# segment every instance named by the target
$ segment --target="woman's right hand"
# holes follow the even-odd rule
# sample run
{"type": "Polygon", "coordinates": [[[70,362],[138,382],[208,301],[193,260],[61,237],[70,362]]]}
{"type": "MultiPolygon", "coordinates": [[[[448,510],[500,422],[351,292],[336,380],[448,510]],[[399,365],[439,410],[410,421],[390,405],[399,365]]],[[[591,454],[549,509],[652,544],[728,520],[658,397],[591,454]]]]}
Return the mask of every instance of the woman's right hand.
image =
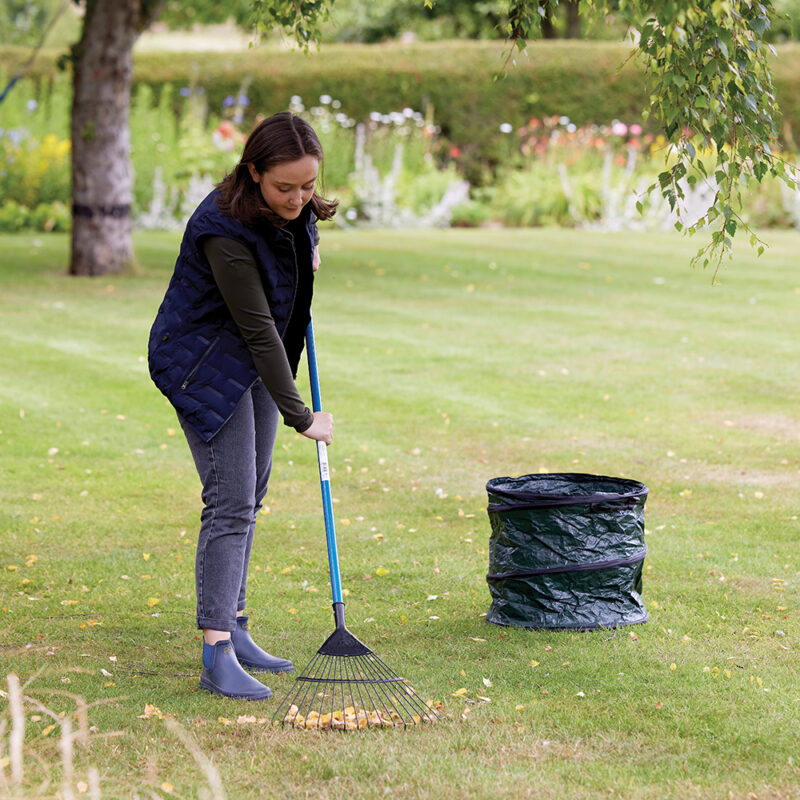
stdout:
{"type": "Polygon", "coordinates": [[[332,444],[334,422],[332,414],[321,411],[313,412],[314,420],[309,428],[302,432],[302,435],[316,441],[321,441],[328,445],[332,444]]]}

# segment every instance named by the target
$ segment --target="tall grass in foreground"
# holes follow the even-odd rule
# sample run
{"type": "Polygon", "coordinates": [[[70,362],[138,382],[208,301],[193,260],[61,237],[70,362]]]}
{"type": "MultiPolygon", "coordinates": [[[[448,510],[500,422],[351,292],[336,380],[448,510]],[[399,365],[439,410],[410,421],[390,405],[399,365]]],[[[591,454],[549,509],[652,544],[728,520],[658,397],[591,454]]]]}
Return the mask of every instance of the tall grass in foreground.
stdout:
{"type": "MultiPolygon", "coordinates": [[[[7,748],[8,756],[0,759],[0,786],[8,796],[23,797],[25,783],[25,731],[27,714],[34,723],[44,718],[54,720],[42,730],[42,736],[48,736],[54,730],[60,731],[57,739],[60,756],[61,784],[58,788],[52,787],[52,765],[42,763],[41,756],[34,750],[27,754],[28,760],[32,757],[45,767],[43,778],[31,795],[39,797],[55,793],[64,800],[70,800],[78,794],[86,794],[94,800],[102,797],[100,773],[96,766],[87,766],[85,777],[76,772],[74,761],[75,747],[86,749],[90,746],[90,735],[97,732],[96,726],[89,727],[88,706],[83,697],[66,692],[62,693],[75,702],[76,710],[72,713],[56,713],[36,699],[23,694],[18,675],[12,672],[7,677],[8,692],[0,690],[0,696],[8,701],[8,715],[0,720],[0,753],[7,748]],[[78,731],[73,730],[73,719],[78,721],[78,731]],[[3,738],[8,730],[7,743],[3,738]]],[[[200,771],[205,774],[210,791],[201,786],[198,793],[213,800],[221,800],[225,796],[219,774],[211,762],[176,720],[163,717],[158,710],[151,707],[145,710],[165,720],[166,727],[191,753],[200,771]]],[[[167,794],[173,794],[174,787],[164,780],[159,788],[167,794]]],[[[103,736],[122,735],[118,731],[103,736]]]]}
{"type": "MultiPolygon", "coordinates": [[[[275,703],[252,705],[211,696],[199,690],[200,642],[194,629],[193,546],[199,512],[199,485],[172,411],[147,379],[146,334],[172,270],[178,237],[149,234],[138,237],[139,274],[105,281],[64,277],[68,241],[64,235],[1,237],[0,316],[0,675],[17,674],[27,695],[81,732],[80,696],[88,714],[89,745],[76,745],[67,771],[58,744],[63,727],[32,704],[24,705],[23,748],[6,699],[0,705],[0,761],[11,792],[11,751],[22,754],[22,797],[56,797],[70,781],[77,797],[95,767],[101,797],[196,797],[214,789],[197,752],[217,771],[226,797],[471,798],[799,798],[796,732],[800,708],[798,677],[798,319],[797,234],[770,234],[771,250],[758,262],[744,252],[716,288],[686,266],[694,247],[677,237],[547,230],[325,233],[314,310],[323,396],[338,422],[330,458],[349,626],[428,700],[445,704],[445,722],[432,728],[342,737],[273,728],[268,722],[275,703]],[[484,485],[489,477],[542,470],[591,472],[637,478],[649,485],[644,596],[652,621],[634,628],[585,634],[496,628],[485,623],[488,526],[484,485]]],[[[270,491],[254,547],[248,594],[254,635],[269,649],[304,665],[332,629],[314,446],[287,429],[279,437],[270,491]]],[[[269,678],[277,698],[289,689],[292,676],[269,678]]]]}

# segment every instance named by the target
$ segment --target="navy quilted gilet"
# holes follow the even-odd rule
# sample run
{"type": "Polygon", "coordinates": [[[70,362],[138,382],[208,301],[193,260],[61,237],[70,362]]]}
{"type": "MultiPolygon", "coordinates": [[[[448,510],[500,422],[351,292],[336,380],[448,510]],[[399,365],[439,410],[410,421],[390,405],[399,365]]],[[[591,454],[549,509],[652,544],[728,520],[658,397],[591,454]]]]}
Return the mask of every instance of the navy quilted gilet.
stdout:
{"type": "MultiPolygon", "coordinates": [[[[299,268],[297,256],[309,257],[313,250],[312,215],[310,207],[303,213],[308,215],[305,230],[310,242],[295,252],[291,235],[265,221],[257,228],[250,228],[219,211],[216,200],[218,194],[215,189],[198,207],[187,224],[173,275],[150,332],[148,355],[151,378],[180,414],[205,441],[209,441],[229,419],[243,395],[258,378],[250,353],[219,291],[201,245],[202,238],[210,236],[224,236],[243,243],[252,251],[259,269],[268,302],[280,336],[284,339],[290,319],[294,316],[292,330],[304,330],[310,316],[310,308],[294,308],[297,291],[299,268]]],[[[289,343],[284,340],[292,372],[296,373],[303,346],[302,340],[289,343]]]]}

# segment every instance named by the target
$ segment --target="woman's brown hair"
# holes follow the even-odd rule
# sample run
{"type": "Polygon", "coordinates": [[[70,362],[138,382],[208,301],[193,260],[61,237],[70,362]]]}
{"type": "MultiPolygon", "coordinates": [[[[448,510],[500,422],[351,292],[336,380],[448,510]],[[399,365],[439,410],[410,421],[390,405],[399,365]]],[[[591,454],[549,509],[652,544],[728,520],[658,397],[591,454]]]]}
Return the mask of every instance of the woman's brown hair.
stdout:
{"type": "MultiPolygon", "coordinates": [[[[233,217],[250,226],[265,218],[277,226],[284,226],[287,221],[271,210],[265,202],[258,185],[251,176],[248,164],[252,164],[260,176],[275,165],[298,160],[309,154],[314,157],[322,164],[323,152],[318,137],[309,123],[290,112],[280,112],[261,121],[248,137],[239,164],[216,186],[219,191],[218,206],[223,213],[233,217]]],[[[335,214],[338,200],[327,200],[314,191],[310,204],[318,220],[328,220],[335,214]]]]}

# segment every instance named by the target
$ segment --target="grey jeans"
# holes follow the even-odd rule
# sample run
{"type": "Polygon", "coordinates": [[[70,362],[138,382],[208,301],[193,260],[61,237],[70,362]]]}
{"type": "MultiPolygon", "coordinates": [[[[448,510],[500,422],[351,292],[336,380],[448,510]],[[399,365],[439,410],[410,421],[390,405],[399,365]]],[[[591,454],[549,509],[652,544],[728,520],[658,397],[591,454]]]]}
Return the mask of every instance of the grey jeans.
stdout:
{"type": "Polygon", "coordinates": [[[236,627],[236,613],[245,609],[248,568],[257,515],[267,491],[279,415],[277,407],[262,382],[258,380],[243,397],[232,416],[210,441],[206,443],[184,420],[179,419],[187,439],[202,485],[203,508],[197,548],[195,573],[197,602],[197,627],[233,632],[236,627]]]}

